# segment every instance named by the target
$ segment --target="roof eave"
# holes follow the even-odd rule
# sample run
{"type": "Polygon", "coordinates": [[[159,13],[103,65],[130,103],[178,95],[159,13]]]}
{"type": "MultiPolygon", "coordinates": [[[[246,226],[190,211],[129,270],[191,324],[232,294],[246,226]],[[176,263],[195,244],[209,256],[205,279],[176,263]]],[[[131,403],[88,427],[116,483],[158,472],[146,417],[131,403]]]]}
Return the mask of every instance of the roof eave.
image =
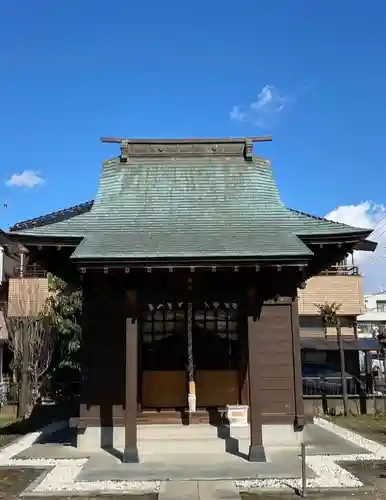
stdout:
{"type": "Polygon", "coordinates": [[[322,234],[309,233],[299,234],[298,232],[298,237],[304,242],[308,244],[327,243],[358,243],[364,240],[373,233],[373,229],[353,229],[353,231],[341,232],[322,234]]]}
{"type": "Polygon", "coordinates": [[[173,256],[167,257],[94,257],[71,257],[71,260],[79,266],[96,265],[110,265],[119,267],[124,265],[137,267],[156,266],[162,267],[170,265],[193,266],[200,266],[205,267],[219,265],[217,266],[252,265],[302,265],[306,264],[312,259],[313,254],[305,255],[283,256],[260,256],[242,257],[238,256],[220,257],[222,256],[212,257],[173,256]]]}
{"type": "Polygon", "coordinates": [[[7,238],[12,242],[21,244],[25,246],[61,246],[76,247],[81,242],[82,238],[81,236],[63,235],[60,236],[56,235],[40,235],[42,234],[35,235],[29,234],[25,234],[21,232],[10,232],[6,233],[7,238]]]}
{"type": "Polygon", "coordinates": [[[93,206],[94,200],[89,200],[89,201],[76,205],[57,211],[46,214],[36,218],[18,222],[10,228],[10,232],[22,231],[26,229],[31,229],[51,225],[71,219],[77,216],[82,215],[89,212],[93,206]]]}
{"type": "Polygon", "coordinates": [[[376,249],[378,245],[378,242],[375,242],[370,240],[364,239],[357,243],[354,247],[355,250],[361,251],[374,252],[376,249]]]}

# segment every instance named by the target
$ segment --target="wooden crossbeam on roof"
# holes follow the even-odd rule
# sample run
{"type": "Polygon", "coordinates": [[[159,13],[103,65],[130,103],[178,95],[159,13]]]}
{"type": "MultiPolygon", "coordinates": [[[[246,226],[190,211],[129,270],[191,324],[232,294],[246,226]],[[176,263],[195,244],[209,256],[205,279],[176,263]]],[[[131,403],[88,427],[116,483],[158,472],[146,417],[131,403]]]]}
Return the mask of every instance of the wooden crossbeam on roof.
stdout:
{"type": "Polygon", "coordinates": [[[136,139],[130,138],[108,137],[101,137],[101,142],[106,143],[111,143],[144,144],[229,144],[227,143],[239,144],[247,142],[257,143],[258,142],[268,142],[272,141],[272,136],[254,136],[256,137],[232,138],[234,137],[226,138],[179,138],[181,139],[174,138],[164,139],[160,138],[154,139],[148,139],[140,138],[136,139]]]}

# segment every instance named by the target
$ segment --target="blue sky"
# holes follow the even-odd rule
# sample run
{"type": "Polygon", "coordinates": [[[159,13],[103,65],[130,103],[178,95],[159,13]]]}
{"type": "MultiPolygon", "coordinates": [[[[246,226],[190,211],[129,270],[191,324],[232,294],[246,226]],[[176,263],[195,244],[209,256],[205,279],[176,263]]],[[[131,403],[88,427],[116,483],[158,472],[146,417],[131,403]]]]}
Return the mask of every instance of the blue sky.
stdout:
{"type": "MultiPolygon", "coordinates": [[[[171,0],[146,2],[79,0],[56,2],[44,0],[10,2],[5,0],[0,5],[0,145],[1,149],[0,196],[8,208],[1,207],[0,227],[94,198],[102,159],[117,153],[117,146],[99,144],[101,135],[136,137],[231,136],[273,134],[273,143],[258,145],[257,153],[271,158],[283,200],[288,206],[323,216],[340,207],[334,216],[346,221],[373,224],[385,213],[386,113],[386,1],[372,0],[365,5],[361,0],[277,0],[201,1],[186,3],[171,0]],[[35,187],[16,186],[27,182],[35,187]],[[12,176],[26,172],[22,178],[12,176]]],[[[377,256],[377,268],[383,259],[377,256]]]]}

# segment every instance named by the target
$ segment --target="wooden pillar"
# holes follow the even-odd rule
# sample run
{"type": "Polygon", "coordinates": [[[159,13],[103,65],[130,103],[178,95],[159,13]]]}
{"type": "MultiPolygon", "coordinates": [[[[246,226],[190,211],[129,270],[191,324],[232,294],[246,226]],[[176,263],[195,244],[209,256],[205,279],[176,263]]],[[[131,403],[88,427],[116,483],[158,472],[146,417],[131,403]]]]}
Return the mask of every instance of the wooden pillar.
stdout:
{"type": "Polygon", "coordinates": [[[254,462],[265,462],[266,460],[262,437],[262,419],[261,382],[260,371],[261,367],[259,351],[259,321],[249,317],[248,320],[248,374],[249,396],[250,428],[250,438],[249,461],[254,462]]]}
{"type": "Polygon", "coordinates": [[[136,321],[132,319],[126,319],[126,359],[125,363],[126,367],[125,373],[126,377],[125,406],[125,447],[123,457],[123,462],[130,463],[139,461],[137,445],[137,389],[138,355],[138,330],[136,321]]]}
{"type": "Polygon", "coordinates": [[[194,368],[193,347],[193,307],[192,302],[188,302],[187,319],[187,331],[188,353],[188,380],[189,384],[188,391],[188,405],[190,413],[196,413],[196,389],[194,368]]]}
{"type": "Polygon", "coordinates": [[[92,336],[93,331],[92,324],[90,321],[93,317],[94,312],[93,307],[93,302],[94,298],[93,293],[97,289],[95,284],[92,280],[92,275],[89,273],[80,274],[82,286],[82,291],[83,301],[81,314],[80,353],[81,376],[80,387],[80,399],[79,412],[80,422],[77,423],[78,431],[82,432],[87,427],[84,421],[87,417],[90,404],[90,381],[89,377],[92,360],[91,347],[91,342],[95,342],[92,336]]]}
{"type": "MultiPolygon", "coordinates": [[[[3,382],[3,362],[4,350],[3,345],[4,347],[4,343],[1,339],[0,341],[0,384],[4,383],[3,382]]],[[[0,395],[1,397],[1,393],[0,395]]]]}
{"type": "Polygon", "coordinates": [[[294,369],[294,385],[295,407],[295,428],[302,429],[305,424],[304,408],[302,382],[301,350],[300,341],[300,328],[299,323],[298,300],[296,297],[292,299],[291,308],[292,338],[292,345],[294,369]]]}

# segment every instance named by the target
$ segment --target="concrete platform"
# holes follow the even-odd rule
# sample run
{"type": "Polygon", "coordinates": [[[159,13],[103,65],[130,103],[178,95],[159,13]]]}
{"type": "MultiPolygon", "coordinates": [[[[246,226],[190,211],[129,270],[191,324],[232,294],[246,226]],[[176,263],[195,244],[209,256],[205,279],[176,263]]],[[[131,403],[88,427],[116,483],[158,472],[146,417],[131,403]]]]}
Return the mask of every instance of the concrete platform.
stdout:
{"type": "MultiPolygon", "coordinates": [[[[288,453],[280,456],[276,456],[274,461],[262,463],[252,463],[240,457],[232,455],[215,454],[197,454],[188,456],[174,455],[170,454],[161,460],[160,457],[149,457],[140,463],[136,464],[123,463],[116,457],[99,454],[93,456],[83,468],[77,478],[78,481],[94,481],[99,480],[118,481],[122,480],[153,481],[221,480],[234,479],[241,479],[296,478],[301,476],[301,463],[297,455],[288,453]]],[[[310,478],[315,475],[309,468],[308,473],[310,478]]]]}
{"type": "MultiPolygon", "coordinates": [[[[227,448],[237,446],[241,453],[248,454],[250,439],[250,426],[240,427],[230,427],[225,425],[217,427],[207,424],[200,424],[188,426],[173,424],[168,425],[142,425],[137,427],[138,445],[138,452],[141,457],[159,449],[164,454],[171,453],[192,454],[190,453],[225,452],[227,448]],[[174,447],[164,446],[172,440],[174,447]]],[[[113,428],[87,427],[83,434],[79,434],[77,438],[77,446],[81,451],[90,452],[95,452],[103,448],[109,447],[117,449],[123,449],[125,440],[125,430],[122,426],[113,428]]],[[[303,437],[303,432],[295,432],[292,425],[263,425],[262,431],[263,447],[299,447],[303,437]]]]}
{"type": "MultiPolygon", "coordinates": [[[[98,480],[115,481],[125,480],[144,481],[167,481],[247,479],[297,478],[301,477],[300,446],[287,447],[273,446],[265,448],[267,463],[252,463],[247,460],[249,437],[246,429],[238,429],[230,436],[221,434],[221,430],[207,426],[190,428],[185,431],[184,438],[175,439],[175,428],[161,426],[164,430],[158,428],[158,440],[156,428],[147,436],[139,433],[138,441],[142,448],[139,464],[125,464],[121,461],[123,448],[118,448],[93,452],[84,452],[73,446],[74,433],[69,429],[65,429],[40,442],[33,445],[15,457],[20,459],[61,458],[90,458],[75,480],[80,481],[94,481],[98,480]],[[187,443],[192,445],[190,451],[181,453],[187,443]]],[[[307,443],[307,454],[312,455],[345,455],[367,453],[365,450],[316,425],[308,425],[304,432],[304,438],[307,443]]],[[[312,471],[308,469],[308,477],[314,477],[312,471]]]]}

